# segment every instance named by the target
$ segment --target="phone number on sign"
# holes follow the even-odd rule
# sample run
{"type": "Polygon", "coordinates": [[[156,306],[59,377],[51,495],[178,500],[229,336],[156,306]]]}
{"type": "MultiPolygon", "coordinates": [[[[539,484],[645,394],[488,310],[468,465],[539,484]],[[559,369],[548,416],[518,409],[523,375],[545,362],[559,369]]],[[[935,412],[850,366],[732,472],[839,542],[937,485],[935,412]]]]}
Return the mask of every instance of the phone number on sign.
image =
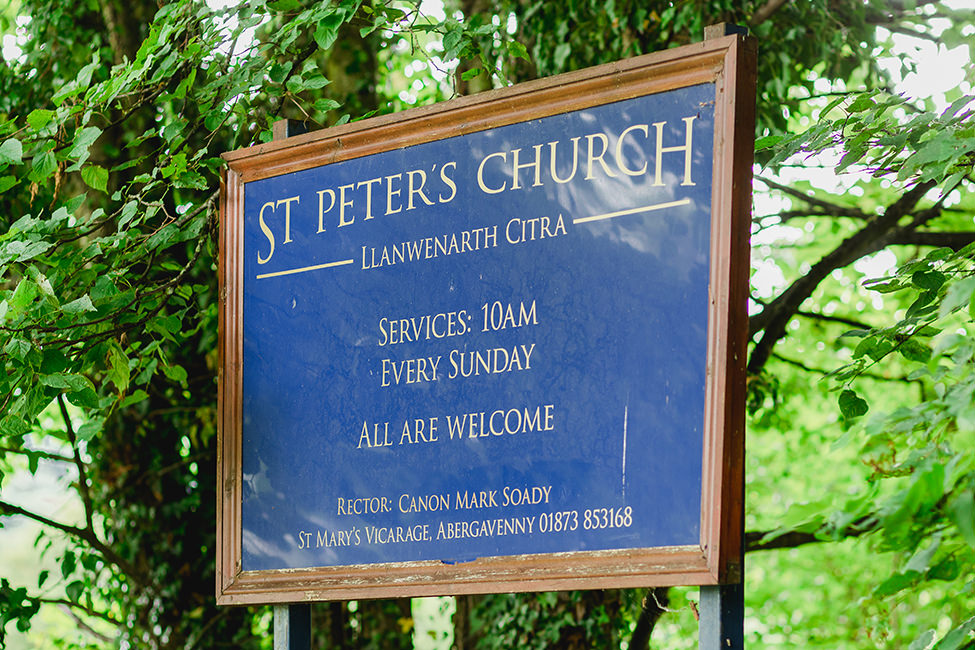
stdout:
{"type": "Polygon", "coordinates": [[[553,532],[574,531],[579,528],[581,519],[582,528],[586,530],[595,530],[615,528],[628,528],[633,524],[632,507],[628,506],[623,508],[597,508],[585,509],[581,517],[578,510],[556,511],[539,515],[538,531],[542,533],[553,532]]]}

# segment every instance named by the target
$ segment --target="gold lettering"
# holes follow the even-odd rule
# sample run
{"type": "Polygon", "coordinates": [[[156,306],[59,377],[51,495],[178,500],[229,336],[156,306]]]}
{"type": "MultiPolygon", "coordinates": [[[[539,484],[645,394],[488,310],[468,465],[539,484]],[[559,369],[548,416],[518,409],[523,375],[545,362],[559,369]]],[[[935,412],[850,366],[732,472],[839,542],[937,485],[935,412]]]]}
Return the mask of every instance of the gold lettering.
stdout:
{"type": "Polygon", "coordinates": [[[283,202],[285,205],[285,238],[283,243],[288,243],[292,241],[290,234],[290,221],[291,215],[290,211],[292,202],[299,203],[300,201],[300,196],[296,196],[277,201],[275,208],[280,206],[283,202]]]}
{"type": "Polygon", "coordinates": [[[324,215],[334,207],[336,198],[333,190],[329,189],[317,191],[319,198],[319,222],[318,233],[325,232],[324,215]],[[324,196],[327,192],[331,200],[328,208],[324,208],[324,196]]]}
{"type": "Polygon", "coordinates": [[[667,122],[659,122],[652,124],[656,129],[656,169],[654,186],[662,186],[662,153],[684,151],[684,178],[680,185],[685,186],[691,186],[696,185],[691,179],[692,145],[692,125],[697,116],[682,118],[685,124],[685,142],[682,146],[663,147],[663,127],[667,122]]]}
{"type": "Polygon", "coordinates": [[[273,233],[264,220],[264,211],[269,207],[274,211],[274,202],[267,202],[261,208],[259,214],[259,223],[260,227],[270,244],[270,249],[266,258],[261,258],[260,252],[258,252],[258,264],[264,264],[268,262],[273,255],[275,244],[273,233]]]}
{"type": "Polygon", "coordinates": [[[393,197],[402,194],[400,189],[394,189],[393,182],[394,180],[401,180],[403,174],[394,174],[386,177],[387,189],[387,206],[386,215],[394,214],[400,212],[402,209],[402,205],[394,210],[393,207],[393,197]]]}
{"type": "Polygon", "coordinates": [[[645,174],[649,163],[645,162],[641,169],[633,170],[629,169],[625,164],[623,153],[624,139],[631,131],[642,130],[645,137],[648,137],[648,125],[644,124],[637,124],[629,127],[622,132],[617,142],[616,151],[616,157],[617,165],[624,174],[631,176],[636,176],[645,174]]]}
{"type": "Polygon", "coordinates": [[[408,176],[408,205],[407,210],[414,210],[414,195],[418,195],[427,206],[435,204],[427,198],[423,193],[423,189],[427,178],[424,170],[415,170],[407,172],[408,176]],[[420,181],[419,187],[414,187],[414,178],[419,175],[420,181]]]}
{"type": "Polygon", "coordinates": [[[346,207],[352,208],[354,201],[352,200],[346,201],[346,190],[354,189],[354,184],[353,184],[339,186],[340,200],[340,212],[339,227],[350,225],[355,222],[355,217],[353,215],[346,221],[346,207]]]}
{"type": "Polygon", "coordinates": [[[558,141],[549,142],[550,151],[550,170],[552,179],[557,183],[562,184],[570,182],[574,177],[577,170],[578,156],[578,143],[580,137],[571,138],[573,155],[572,164],[572,169],[568,176],[564,180],[558,177],[556,168],[557,158],[557,151],[558,141]]]}
{"type": "Polygon", "coordinates": [[[505,190],[506,186],[506,182],[502,183],[501,187],[497,189],[490,188],[485,185],[483,178],[483,170],[488,160],[494,157],[500,157],[503,162],[506,162],[506,153],[502,152],[496,152],[485,157],[481,162],[478,168],[477,175],[477,179],[478,185],[483,192],[490,194],[496,194],[505,190]]]}
{"type": "Polygon", "coordinates": [[[366,214],[363,220],[368,220],[374,218],[372,211],[372,188],[374,184],[381,182],[382,178],[375,178],[359,182],[356,186],[356,190],[364,185],[366,188],[366,214]]]}
{"type": "Polygon", "coordinates": [[[445,173],[448,167],[456,168],[456,162],[450,161],[452,162],[445,163],[441,168],[440,174],[441,180],[451,189],[451,194],[445,198],[441,193],[438,200],[442,203],[451,202],[456,195],[457,187],[453,180],[445,173]]]}
{"type": "Polygon", "coordinates": [[[513,182],[511,188],[512,190],[521,188],[519,181],[519,170],[527,168],[534,168],[534,178],[533,187],[542,185],[540,178],[540,169],[541,167],[540,152],[543,145],[539,144],[534,146],[535,156],[534,161],[530,163],[519,164],[519,158],[520,148],[511,151],[512,155],[513,182]]]}
{"type": "Polygon", "coordinates": [[[600,133],[586,136],[588,147],[588,153],[587,174],[584,180],[590,180],[594,178],[593,173],[593,163],[598,161],[607,176],[612,177],[617,176],[609,168],[603,158],[609,148],[607,135],[600,133]],[[601,150],[598,155],[594,154],[593,142],[598,139],[601,143],[601,150]]]}

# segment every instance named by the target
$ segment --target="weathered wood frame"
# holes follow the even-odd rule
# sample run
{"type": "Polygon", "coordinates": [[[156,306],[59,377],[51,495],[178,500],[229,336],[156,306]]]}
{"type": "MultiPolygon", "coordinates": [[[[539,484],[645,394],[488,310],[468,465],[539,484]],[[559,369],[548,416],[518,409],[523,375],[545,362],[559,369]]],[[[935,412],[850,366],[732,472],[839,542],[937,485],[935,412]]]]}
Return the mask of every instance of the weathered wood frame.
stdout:
{"type": "Polygon", "coordinates": [[[305,134],[225,154],[220,203],[220,344],[216,591],[218,604],[261,604],[325,600],[643,586],[711,585],[741,581],[742,550],[745,357],[747,338],[747,297],[756,46],[751,38],[733,35],[434,105],[305,134]],[[708,356],[704,433],[700,545],[690,546],[494,557],[453,565],[430,561],[265,571],[241,571],[241,524],[243,220],[244,185],[248,182],[376,153],[702,83],[716,84],[708,356]]]}

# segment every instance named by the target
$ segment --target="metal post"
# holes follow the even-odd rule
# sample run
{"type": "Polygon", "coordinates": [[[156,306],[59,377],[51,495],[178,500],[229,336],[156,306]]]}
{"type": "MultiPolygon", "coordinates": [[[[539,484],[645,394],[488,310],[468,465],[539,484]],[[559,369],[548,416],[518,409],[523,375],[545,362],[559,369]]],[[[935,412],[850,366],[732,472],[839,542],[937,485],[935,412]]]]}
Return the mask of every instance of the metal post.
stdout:
{"type": "MultiPolygon", "coordinates": [[[[740,575],[740,582],[734,584],[700,587],[699,650],[743,650],[744,646],[743,624],[744,620],[744,573],[742,568],[740,575]]],[[[748,35],[747,27],[726,23],[718,23],[704,27],[704,39],[709,40],[735,34],[748,35]]],[[[744,483],[739,487],[741,494],[741,503],[744,503],[744,483]]],[[[741,531],[744,531],[744,523],[742,519],[741,531]]]]}
{"type": "Polygon", "coordinates": [[[293,604],[274,606],[274,635],[273,650],[311,650],[311,608],[310,604],[293,604]]]}
{"type": "Polygon", "coordinates": [[[276,121],[272,125],[272,140],[276,141],[308,132],[306,124],[297,120],[287,119],[281,119],[276,121]]]}
{"type": "Polygon", "coordinates": [[[714,586],[701,586],[700,593],[699,650],[743,650],[743,622],[744,616],[743,583],[714,586]]]}
{"type": "MultiPolygon", "coordinates": [[[[311,605],[307,604],[274,605],[273,640],[273,650],[311,650],[311,605]]],[[[272,139],[276,141],[308,132],[304,123],[288,119],[281,119],[272,124],[272,139]]]]}

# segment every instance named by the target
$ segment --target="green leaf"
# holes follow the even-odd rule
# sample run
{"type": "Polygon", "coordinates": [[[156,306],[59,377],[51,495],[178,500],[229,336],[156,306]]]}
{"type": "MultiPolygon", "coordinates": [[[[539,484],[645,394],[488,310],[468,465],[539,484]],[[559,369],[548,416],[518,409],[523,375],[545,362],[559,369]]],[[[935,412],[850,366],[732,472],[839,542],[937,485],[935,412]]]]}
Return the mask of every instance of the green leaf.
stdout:
{"type": "Polygon", "coordinates": [[[70,392],[66,394],[67,399],[74,405],[81,408],[99,408],[99,398],[93,386],[76,391],[70,392]]]}
{"type": "Polygon", "coordinates": [[[138,389],[132,394],[123,399],[119,405],[121,409],[143,401],[149,397],[148,393],[142,389],[138,389]]]}
{"type": "Polygon", "coordinates": [[[280,12],[290,12],[301,8],[303,4],[298,0],[274,0],[266,5],[272,10],[280,12]]]}
{"type": "Polygon", "coordinates": [[[443,38],[443,45],[445,52],[445,56],[448,58],[455,58],[450,53],[457,49],[462,39],[462,32],[457,28],[446,33],[443,38]]]}
{"type": "Polygon", "coordinates": [[[880,597],[890,596],[910,587],[917,583],[922,578],[921,574],[915,571],[906,571],[906,572],[893,575],[874,589],[874,595],[880,597]]]}
{"type": "Polygon", "coordinates": [[[864,281],[863,286],[868,289],[882,293],[890,293],[903,288],[904,284],[897,278],[881,278],[864,281]]]}
{"type": "Polygon", "coordinates": [[[42,383],[57,388],[66,389],[72,392],[82,391],[88,389],[94,389],[94,386],[88,378],[79,374],[70,374],[57,373],[42,378],[42,383]]]}
{"type": "Polygon", "coordinates": [[[555,64],[558,68],[564,67],[567,60],[572,51],[571,44],[564,42],[557,45],[553,53],[555,64]]]}
{"type": "Polygon", "coordinates": [[[174,182],[174,186],[178,188],[184,188],[202,190],[206,190],[208,187],[206,180],[202,175],[194,171],[185,171],[178,176],[174,182]]]}
{"type": "Polygon", "coordinates": [[[877,104],[875,102],[872,98],[873,93],[868,93],[870,94],[861,95],[855,99],[853,103],[847,109],[848,113],[857,113],[873,107],[877,104]]]}
{"type": "Polygon", "coordinates": [[[77,559],[74,553],[70,551],[66,551],[62,557],[60,565],[61,573],[62,578],[67,579],[75,570],[77,566],[77,559]]]}
{"type": "Polygon", "coordinates": [[[314,34],[314,38],[319,47],[324,50],[328,50],[334,43],[337,38],[339,29],[344,21],[344,12],[338,11],[332,11],[320,21],[314,34]]]}
{"type": "Polygon", "coordinates": [[[932,650],[958,650],[964,647],[970,647],[972,641],[971,634],[975,629],[975,617],[972,617],[951,631],[932,648],[932,650]]]}
{"type": "Polygon", "coordinates": [[[331,81],[319,73],[318,75],[305,79],[303,84],[305,89],[319,89],[326,86],[331,83],[331,81]]]}
{"type": "Polygon", "coordinates": [[[340,103],[332,99],[318,99],[314,104],[315,109],[323,112],[327,112],[331,110],[337,109],[341,107],[340,103]]]}
{"type": "Polygon", "coordinates": [[[928,346],[913,338],[911,338],[900,344],[897,348],[898,352],[908,360],[924,363],[927,363],[931,357],[931,350],[928,346]]]}
{"type": "Polygon", "coordinates": [[[274,83],[279,84],[284,82],[292,68],[293,63],[289,61],[284,63],[276,63],[270,67],[268,74],[270,80],[274,83]]]}
{"type": "Polygon", "coordinates": [[[37,296],[39,289],[36,282],[28,278],[21,278],[9,301],[10,309],[10,317],[15,320],[19,318],[27,309],[37,296]]]}
{"type": "Polygon", "coordinates": [[[137,213],[138,207],[137,201],[133,200],[126,203],[121,210],[118,226],[120,230],[124,229],[125,227],[137,213]]]}
{"type": "Polygon", "coordinates": [[[935,554],[940,546],[940,541],[936,539],[934,542],[925,549],[918,551],[905,566],[906,571],[911,571],[923,574],[927,571],[935,554]]]}
{"type": "Polygon", "coordinates": [[[57,160],[53,151],[46,151],[34,157],[32,164],[32,170],[28,177],[38,183],[42,182],[55,173],[58,167],[57,160]]]}
{"type": "Polygon", "coordinates": [[[944,274],[937,271],[927,271],[923,272],[919,271],[912,274],[911,282],[922,289],[936,291],[944,284],[947,278],[944,274]]]}
{"type": "Polygon", "coordinates": [[[19,164],[22,162],[23,148],[21,142],[15,138],[11,138],[0,144],[0,165],[5,164],[19,164]]]}
{"type": "Polygon", "coordinates": [[[860,341],[853,353],[853,358],[858,359],[867,356],[875,361],[882,359],[886,354],[890,352],[893,346],[887,339],[881,339],[876,336],[868,336],[860,341]]]}
{"type": "Polygon", "coordinates": [[[81,425],[76,432],[79,440],[85,441],[89,441],[96,435],[102,431],[105,420],[104,418],[92,418],[81,425]]]}
{"type": "Polygon", "coordinates": [[[962,307],[967,307],[975,296],[975,276],[969,276],[951,283],[948,288],[944,298],[939,307],[939,317],[943,318],[954,311],[962,307]]]}
{"type": "Polygon", "coordinates": [[[516,58],[520,58],[530,62],[528,51],[525,45],[517,41],[508,41],[507,46],[508,54],[516,58]]]}
{"type": "Polygon", "coordinates": [[[302,77],[298,76],[293,76],[288,79],[285,86],[287,91],[292,94],[298,94],[304,90],[304,81],[302,77]]]}
{"type": "Polygon", "coordinates": [[[77,580],[72,582],[65,587],[65,593],[68,599],[73,602],[80,602],[84,592],[84,582],[77,580]]]}
{"type": "Polygon", "coordinates": [[[838,399],[839,407],[844,418],[851,419],[860,417],[867,413],[869,407],[866,401],[859,397],[855,391],[848,389],[844,389],[840,394],[838,399]]]}
{"type": "Polygon", "coordinates": [[[13,242],[13,244],[24,244],[14,261],[19,262],[24,262],[32,260],[50,249],[54,244],[44,241],[35,241],[30,243],[20,242],[13,242]]]}
{"type": "Polygon", "coordinates": [[[468,81],[478,76],[483,72],[483,68],[479,67],[475,67],[464,71],[461,75],[462,81],[468,81]]]}
{"type": "Polygon", "coordinates": [[[971,488],[960,493],[950,505],[950,515],[951,519],[959,531],[962,537],[968,545],[975,549],[975,490],[971,488]]]}
{"type": "Polygon", "coordinates": [[[187,372],[182,366],[176,365],[167,365],[162,368],[165,375],[170,379],[177,382],[182,383],[186,381],[188,376],[187,372]]]}
{"type": "Polygon", "coordinates": [[[79,314],[85,312],[96,311],[96,310],[89,295],[85,293],[85,295],[62,306],[63,312],[70,314],[79,314]]]}
{"type": "Polygon", "coordinates": [[[926,650],[934,639],[936,635],[934,630],[927,630],[927,631],[915,639],[908,648],[908,650],[926,650]]]}
{"type": "Polygon", "coordinates": [[[785,136],[779,135],[769,135],[756,140],[755,145],[755,151],[761,151],[772,148],[784,139],[785,139],[785,136]]]}
{"type": "Polygon", "coordinates": [[[35,130],[39,130],[49,124],[55,115],[55,112],[47,109],[34,109],[27,117],[28,124],[35,130]]]}
{"type": "Polygon", "coordinates": [[[92,188],[103,192],[107,192],[107,185],[109,174],[107,170],[97,165],[88,165],[82,169],[81,175],[84,182],[92,188]]]}
{"type": "Polygon", "coordinates": [[[4,348],[4,352],[11,357],[23,361],[31,350],[31,346],[29,342],[23,339],[17,338],[11,338],[4,348]]]}
{"type": "Polygon", "coordinates": [[[931,303],[935,301],[937,297],[936,292],[927,290],[921,293],[908,309],[906,314],[908,318],[923,316],[933,311],[935,307],[931,303]]]}
{"type": "Polygon", "coordinates": [[[0,419],[0,437],[8,436],[11,437],[19,436],[30,430],[30,426],[23,418],[13,414],[9,414],[0,419]]]}
{"type": "Polygon", "coordinates": [[[68,158],[78,159],[81,163],[89,157],[89,148],[98,138],[102,134],[102,130],[96,127],[86,127],[79,130],[75,135],[72,148],[68,154],[68,158]]]}
{"type": "Polygon", "coordinates": [[[953,556],[948,556],[930,568],[925,576],[929,580],[937,580],[949,582],[954,580],[960,575],[961,567],[957,559],[953,556]]]}
{"type": "Polygon", "coordinates": [[[129,361],[127,357],[118,344],[113,344],[109,350],[108,361],[109,365],[108,372],[108,379],[113,382],[120,393],[125,391],[128,387],[130,378],[129,361]]]}

